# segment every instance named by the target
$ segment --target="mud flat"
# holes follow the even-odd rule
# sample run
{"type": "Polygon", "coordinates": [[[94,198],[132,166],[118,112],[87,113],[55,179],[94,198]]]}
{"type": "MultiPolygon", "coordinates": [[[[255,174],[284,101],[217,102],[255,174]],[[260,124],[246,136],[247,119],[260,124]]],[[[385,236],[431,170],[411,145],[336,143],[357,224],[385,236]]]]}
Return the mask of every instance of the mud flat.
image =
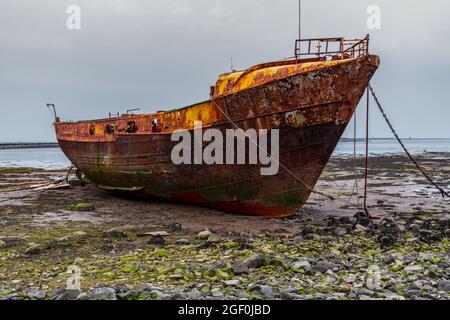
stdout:
{"type": "MultiPolygon", "coordinates": [[[[431,189],[404,156],[378,156],[370,158],[369,210],[381,220],[371,221],[357,214],[360,210],[363,181],[363,158],[335,157],[330,161],[316,188],[338,198],[333,203],[314,194],[298,214],[288,219],[267,219],[234,215],[194,206],[146,201],[115,196],[88,185],[54,190],[33,190],[33,186],[64,177],[66,172],[38,170],[30,168],[0,168],[0,299],[389,299],[449,299],[450,285],[449,234],[450,202],[431,189]],[[67,282],[74,277],[67,270],[79,272],[80,289],[68,289],[67,282]],[[355,184],[355,163],[358,173],[358,188],[355,184]],[[359,197],[351,194],[359,189],[359,197]]],[[[419,161],[444,188],[450,189],[450,153],[426,153],[418,156],[419,161]]]]}

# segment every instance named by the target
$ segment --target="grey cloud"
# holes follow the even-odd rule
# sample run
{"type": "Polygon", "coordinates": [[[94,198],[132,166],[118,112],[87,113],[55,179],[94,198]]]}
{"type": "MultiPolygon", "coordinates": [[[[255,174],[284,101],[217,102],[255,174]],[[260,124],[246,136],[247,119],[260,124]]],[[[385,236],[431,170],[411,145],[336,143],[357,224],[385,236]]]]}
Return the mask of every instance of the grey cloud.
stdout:
{"type": "MultiPolygon", "coordinates": [[[[144,113],[188,104],[208,98],[209,85],[213,84],[218,74],[229,70],[231,56],[237,68],[246,68],[258,63],[291,56],[293,52],[293,42],[297,34],[297,0],[270,1],[260,0],[158,0],[146,1],[130,0],[62,1],[51,0],[31,1],[3,0],[0,4],[0,141],[41,141],[54,140],[50,114],[45,109],[46,102],[53,102],[64,119],[96,118],[132,107],[141,107],[144,113]],[[70,32],[66,27],[66,9],[70,4],[80,5],[82,12],[82,30],[70,32]]],[[[450,3],[444,0],[424,1],[354,0],[303,0],[303,34],[308,37],[337,36],[359,37],[369,32],[366,27],[366,8],[372,4],[380,5],[382,12],[382,30],[372,31],[371,51],[382,56],[382,66],[372,82],[399,132],[404,136],[427,137],[449,137],[450,101],[450,44],[444,40],[450,31],[448,16],[450,3]]],[[[383,121],[373,108],[371,136],[390,136],[383,121]]],[[[357,114],[361,125],[363,113],[361,107],[357,114]]],[[[363,126],[357,128],[362,135],[363,126]]]]}

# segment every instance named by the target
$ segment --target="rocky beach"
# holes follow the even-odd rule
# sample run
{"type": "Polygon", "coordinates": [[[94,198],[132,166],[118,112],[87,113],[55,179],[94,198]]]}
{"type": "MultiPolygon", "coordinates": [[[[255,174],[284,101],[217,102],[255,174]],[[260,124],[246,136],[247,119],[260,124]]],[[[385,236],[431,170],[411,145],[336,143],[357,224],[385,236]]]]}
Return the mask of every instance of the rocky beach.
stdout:
{"type": "MultiPolygon", "coordinates": [[[[370,158],[369,211],[378,219],[370,220],[361,213],[364,158],[354,159],[350,156],[333,156],[315,189],[337,197],[333,202],[313,194],[306,205],[294,216],[286,219],[268,219],[235,215],[199,207],[129,198],[100,191],[88,183],[82,186],[75,179],[57,189],[45,187],[50,183],[65,178],[67,171],[26,168],[0,168],[0,300],[42,299],[108,299],[115,300],[180,299],[244,299],[403,300],[407,299],[446,300],[450,298],[450,201],[431,188],[403,155],[378,155],[370,158]],[[355,165],[359,183],[355,186],[355,165]]],[[[422,153],[416,158],[446,190],[450,185],[450,153],[422,153]]]]}

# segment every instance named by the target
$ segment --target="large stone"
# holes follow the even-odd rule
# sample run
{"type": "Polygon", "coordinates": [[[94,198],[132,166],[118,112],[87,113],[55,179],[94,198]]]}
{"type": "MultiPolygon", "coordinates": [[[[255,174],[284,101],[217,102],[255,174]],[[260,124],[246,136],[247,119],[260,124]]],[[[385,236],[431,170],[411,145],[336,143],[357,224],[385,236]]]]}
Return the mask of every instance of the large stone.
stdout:
{"type": "Polygon", "coordinates": [[[421,295],[421,291],[416,289],[410,289],[412,290],[407,290],[406,295],[407,293],[407,296],[411,298],[415,297],[419,297],[421,295]]]}
{"type": "Polygon", "coordinates": [[[197,237],[199,238],[197,239],[204,240],[208,240],[211,235],[211,232],[209,230],[205,230],[205,231],[200,232],[197,237]]]}
{"type": "Polygon", "coordinates": [[[13,294],[3,295],[5,296],[0,296],[0,301],[7,300],[20,300],[21,297],[23,299],[20,295],[16,293],[11,293],[13,294]]]}
{"type": "Polygon", "coordinates": [[[298,288],[293,287],[289,287],[289,288],[282,289],[279,291],[280,295],[280,298],[283,300],[291,300],[295,299],[299,291],[298,288]]]}
{"type": "Polygon", "coordinates": [[[190,245],[190,241],[186,239],[179,239],[175,241],[175,245],[179,245],[181,246],[186,245],[190,245]]]}
{"type": "Polygon", "coordinates": [[[64,289],[64,291],[60,292],[59,293],[56,298],[56,300],[76,300],[77,298],[80,294],[81,293],[80,290],[74,289],[64,289]]]}
{"type": "Polygon", "coordinates": [[[395,262],[395,258],[390,255],[386,257],[383,260],[384,263],[387,264],[391,264],[395,262]]]}
{"type": "Polygon", "coordinates": [[[154,245],[163,245],[165,244],[165,240],[163,236],[159,235],[154,235],[156,236],[151,236],[151,237],[148,241],[147,239],[147,244],[154,245]]]}
{"type": "Polygon", "coordinates": [[[440,280],[437,285],[438,289],[446,292],[450,292],[450,281],[448,280],[440,280]]]}
{"type": "Polygon", "coordinates": [[[328,270],[332,270],[338,267],[336,264],[326,261],[319,261],[319,262],[312,266],[310,270],[314,273],[324,273],[328,271],[328,270]]]}
{"type": "Polygon", "coordinates": [[[239,286],[240,284],[240,280],[238,279],[231,279],[233,280],[229,280],[223,281],[224,284],[228,286],[239,286]]]}
{"type": "Polygon", "coordinates": [[[436,230],[432,230],[422,229],[420,232],[420,233],[419,237],[421,241],[430,243],[431,242],[441,241],[442,239],[442,235],[440,231],[436,230]]]}
{"type": "Polygon", "coordinates": [[[441,224],[438,220],[432,219],[428,219],[430,220],[426,220],[423,225],[424,227],[424,229],[433,230],[441,230],[443,226],[441,224]]]}
{"type": "Polygon", "coordinates": [[[383,234],[388,235],[396,235],[401,231],[398,224],[393,221],[393,220],[384,218],[386,219],[381,220],[381,221],[378,226],[379,231],[383,234]]]}
{"type": "Polygon", "coordinates": [[[260,267],[263,263],[265,259],[265,256],[261,253],[257,253],[239,263],[235,264],[232,268],[232,269],[235,274],[239,274],[243,273],[248,272],[249,269],[252,269],[260,267]]]}
{"type": "Polygon", "coordinates": [[[224,296],[223,292],[216,288],[212,290],[210,291],[212,292],[210,292],[213,297],[216,298],[220,299],[224,297],[224,296]]]}
{"type": "Polygon", "coordinates": [[[378,241],[380,242],[383,247],[388,247],[392,246],[396,243],[397,239],[396,235],[392,234],[387,234],[385,235],[383,234],[378,237],[378,241]]]}
{"type": "Polygon", "coordinates": [[[292,264],[291,269],[296,272],[299,272],[303,270],[306,271],[310,270],[311,266],[308,260],[299,260],[297,261],[296,261],[292,264]]]}
{"type": "Polygon", "coordinates": [[[30,243],[25,251],[25,254],[30,255],[35,255],[39,254],[46,249],[42,246],[35,243],[30,243]]]}
{"type": "Polygon", "coordinates": [[[146,291],[151,291],[155,289],[155,287],[149,283],[142,283],[133,287],[132,291],[138,294],[139,294],[146,291]]]}
{"type": "Polygon", "coordinates": [[[306,225],[302,230],[300,234],[303,238],[308,239],[312,238],[313,236],[318,234],[320,231],[318,227],[313,225],[306,225]]]}
{"type": "Polygon", "coordinates": [[[262,285],[260,289],[260,293],[266,298],[269,299],[273,299],[275,295],[274,291],[272,287],[267,285],[262,285]]]}
{"type": "Polygon", "coordinates": [[[404,268],[404,271],[412,272],[416,272],[420,271],[424,269],[422,266],[418,265],[409,265],[404,268]]]}
{"type": "Polygon", "coordinates": [[[100,288],[95,288],[89,291],[87,295],[88,295],[89,299],[94,300],[117,300],[116,293],[116,292],[113,288],[107,287],[98,287],[100,288]]]}
{"type": "Polygon", "coordinates": [[[354,226],[353,233],[358,234],[362,234],[366,232],[367,232],[367,228],[360,224],[357,224],[354,226]]]}
{"type": "Polygon", "coordinates": [[[241,262],[242,263],[238,263],[234,265],[233,265],[232,269],[233,273],[238,274],[240,274],[248,272],[249,269],[248,266],[241,262]]]}
{"type": "Polygon", "coordinates": [[[111,229],[104,232],[103,231],[103,236],[106,238],[126,238],[127,236],[127,235],[124,231],[117,229],[111,229]]]}
{"type": "Polygon", "coordinates": [[[410,224],[407,229],[411,232],[415,234],[419,234],[419,233],[421,229],[419,225],[412,223],[414,224],[410,224]]]}
{"type": "Polygon", "coordinates": [[[263,263],[265,259],[265,256],[261,253],[257,253],[253,255],[245,260],[244,262],[248,267],[249,268],[256,268],[260,267],[263,263]]]}
{"type": "Polygon", "coordinates": [[[174,223],[169,223],[167,226],[168,229],[173,232],[178,232],[182,230],[182,226],[181,224],[177,222],[172,222],[174,223]]]}
{"type": "Polygon", "coordinates": [[[366,212],[359,211],[361,212],[358,212],[353,216],[357,219],[356,224],[359,224],[365,227],[369,228],[373,226],[373,224],[371,220],[369,218],[365,213],[366,212]]]}
{"type": "Polygon", "coordinates": [[[337,227],[333,229],[333,234],[337,236],[343,236],[347,234],[347,229],[342,227],[337,227]]]}
{"type": "Polygon", "coordinates": [[[89,300],[90,298],[88,294],[83,292],[84,293],[82,293],[79,295],[78,296],[76,299],[77,300],[89,300]]]}
{"type": "Polygon", "coordinates": [[[46,296],[46,292],[37,290],[31,290],[27,292],[27,297],[31,299],[44,299],[46,296]]]}

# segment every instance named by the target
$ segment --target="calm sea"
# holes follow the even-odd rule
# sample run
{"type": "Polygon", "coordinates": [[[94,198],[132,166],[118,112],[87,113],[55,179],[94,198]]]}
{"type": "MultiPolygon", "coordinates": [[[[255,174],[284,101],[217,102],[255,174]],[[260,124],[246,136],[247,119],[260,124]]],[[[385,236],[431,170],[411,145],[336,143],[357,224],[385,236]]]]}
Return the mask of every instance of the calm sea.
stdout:
{"type": "MultiPolygon", "coordinates": [[[[69,167],[69,162],[59,148],[32,148],[30,149],[0,149],[0,167],[31,167],[49,169],[57,169],[69,167]]],[[[413,153],[434,152],[450,152],[450,139],[405,139],[404,142],[408,149],[413,153]]],[[[370,141],[369,153],[373,155],[390,154],[400,154],[404,152],[396,141],[385,139],[374,139],[370,141]]],[[[341,141],[338,145],[333,155],[353,155],[353,141],[341,141]]],[[[365,152],[365,141],[357,141],[357,153],[362,156],[365,152]]]]}

